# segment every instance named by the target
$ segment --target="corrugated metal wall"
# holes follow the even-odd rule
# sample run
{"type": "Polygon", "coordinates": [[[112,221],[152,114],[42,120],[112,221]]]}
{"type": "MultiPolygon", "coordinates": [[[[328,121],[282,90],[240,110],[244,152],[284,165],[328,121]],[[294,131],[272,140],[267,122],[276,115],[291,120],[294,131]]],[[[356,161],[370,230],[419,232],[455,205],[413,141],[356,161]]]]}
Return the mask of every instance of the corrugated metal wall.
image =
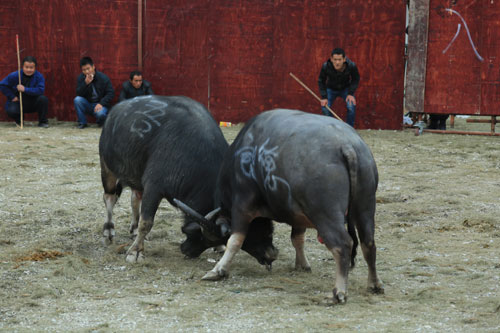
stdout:
{"type": "Polygon", "coordinates": [[[499,59],[500,49],[500,1],[496,0],[480,1],[466,1],[430,0],[427,66],[424,113],[500,115],[500,63],[499,59]],[[457,37],[445,53],[443,53],[457,33],[459,23],[461,27],[457,37]],[[445,10],[452,9],[461,15],[464,20],[465,24],[456,13],[445,10]],[[474,51],[474,45],[478,54],[485,61],[481,61],[474,51]],[[469,29],[471,39],[470,41],[465,26],[469,29]]]}
{"type": "MultiPolygon", "coordinates": [[[[361,76],[361,83],[357,93],[357,128],[397,129],[401,127],[403,91],[404,59],[405,0],[371,1],[311,1],[215,0],[209,1],[189,0],[181,1],[143,0],[143,58],[145,79],[151,80],[155,93],[166,95],[184,95],[194,98],[207,106],[218,120],[241,122],[262,111],[277,107],[294,108],[319,114],[318,102],[288,75],[291,71],[317,93],[317,79],[321,65],[327,58],[333,47],[340,46],[346,50],[347,56],[357,63],[361,76]]],[[[15,34],[19,32],[22,56],[33,55],[39,60],[39,69],[46,77],[49,101],[49,116],[64,120],[76,120],[73,105],[79,58],[87,55],[93,57],[97,68],[109,75],[118,94],[121,84],[137,66],[137,1],[97,0],[72,1],[68,0],[0,0],[0,41],[4,47],[4,55],[0,60],[0,77],[17,69],[15,34]]],[[[334,110],[340,115],[345,117],[345,106],[338,99],[334,110]]],[[[2,111],[0,119],[7,119],[2,111]]],[[[6,102],[3,96],[0,103],[6,102]]]]}

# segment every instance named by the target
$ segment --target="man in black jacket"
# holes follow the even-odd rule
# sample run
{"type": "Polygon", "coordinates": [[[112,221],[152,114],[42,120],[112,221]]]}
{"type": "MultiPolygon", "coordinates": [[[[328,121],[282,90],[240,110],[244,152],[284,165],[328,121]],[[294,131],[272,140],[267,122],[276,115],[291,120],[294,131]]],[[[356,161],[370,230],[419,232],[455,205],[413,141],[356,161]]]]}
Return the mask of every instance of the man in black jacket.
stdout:
{"type": "Polygon", "coordinates": [[[102,126],[105,120],[113,98],[114,96],[114,90],[108,76],[103,73],[96,70],[93,62],[90,57],[83,57],[80,61],[80,65],[82,72],[78,77],[77,80],[76,96],[74,100],[74,104],[78,120],[78,128],[82,129],[87,127],[87,119],[86,114],[94,116],[99,126],[102,126]]]}
{"type": "Polygon", "coordinates": [[[121,92],[119,98],[119,102],[128,99],[133,98],[139,96],[148,95],[152,95],[154,94],[151,88],[151,83],[143,79],[141,71],[132,71],[130,74],[130,80],[123,83],[121,92]]]}
{"type": "Polygon", "coordinates": [[[356,100],[354,94],[359,84],[360,76],[357,68],[354,62],[346,58],[344,49],[336,48],[332,51],[330,58],[322,65],[318,81],[321,98],[322,114],[329,116],[334,116],[326,109],[325,105],[331,106],[336,98],[340,96],[346,101],[347,111],[347,123],[354,128],[356,100]]]}

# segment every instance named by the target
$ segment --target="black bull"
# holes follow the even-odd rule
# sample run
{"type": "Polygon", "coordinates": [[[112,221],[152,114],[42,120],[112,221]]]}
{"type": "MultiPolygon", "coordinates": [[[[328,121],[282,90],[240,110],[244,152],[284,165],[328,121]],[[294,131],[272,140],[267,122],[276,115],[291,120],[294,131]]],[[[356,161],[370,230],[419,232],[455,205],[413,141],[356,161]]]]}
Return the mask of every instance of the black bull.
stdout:
{"type": "Polygon", "coordinates": [[[291,110],[272,110],[256,116],[245,125],[226,153],[219,175],[218,186],[221,210],[216,220],[217,224],[229,223],[232,232],[222,259],[202,279],[217,280],[227,275],[232,259],[242,245],[255,218],[262,217],[291,225],[291,240],[296,252],[295,268],[310,271],[310,266],[304,252],[304,236],[306,228],[315,228],[336,261],[334,300],[345,303],[347,295],[347,281],[350,259],[354,264],[355,248],[357,244],[356,229],[359,236],[364,257],[368,265],[368,288],[375,292],[383,292],[383,286],[376,273],[376,248],[374,238],[375,193],[378,185],[378,173],[372,153],[354,129],[342,122],[332,118],[291,110]],[[347,221],[348,231],[344,228],[347,221]]]}
{"type": "MultiPolygon", "coordinates": [[[[104,200],[107,211],[107,221],[102,228],[105,242],[111,242],[115,234],[112,218],[112,211],[125,185],[132,188],[132,219],[130,227],[131,234],[137,235],[134,242],[127,252],[127,261],[134,262],[144,259],[144,239],[152,228],[155,214],[162,199],[166,198],[171,204],[176,205],[172,198],[178,198],[201,213],[215,215],[211,212],[215,207],[214,194],[218,172],[228,145],[215,121],[207,109],[197,102],[186,97],[145,96],[124,101],[114,106],[107,119],[103,128],[99,144],[102,183],[104,188],[104,200]]],[[[198,221],[187,216],[182,229],[188,238],[181,244],[181,252],[190,257],[198,257],[206,248],[225,244],[228,236],[224,237],[220,234],[220,230],[205,224],[205,228],[201,229],[198,221]]],[[[251,236],[242,247],[264,264],[270,264],[277,254],[270,256],[268,250],[272,248],[272,221],[262,218],[257,220],[251,231],[251,236]]]]}

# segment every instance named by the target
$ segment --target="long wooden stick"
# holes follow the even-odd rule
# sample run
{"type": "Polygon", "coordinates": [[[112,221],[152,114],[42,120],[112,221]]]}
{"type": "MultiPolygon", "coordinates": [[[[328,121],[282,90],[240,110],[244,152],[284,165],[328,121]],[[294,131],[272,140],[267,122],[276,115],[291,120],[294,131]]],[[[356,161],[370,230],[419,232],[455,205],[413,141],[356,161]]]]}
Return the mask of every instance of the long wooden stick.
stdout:
{"type": "MultiPolygon", "coordinates": [[[[293,74],[290,71],[289,75],[293,78],[303,87],[314,96],[317,100],[321,102],[321,99],[309,88],[299,79],[293,74]]],[[[335,116],[338,120],[343,121],[328,105],[324,106],[331,112],[333,116],[335,116]]]]}
{"type": "MultiPolygon", "coordinates": [[[[20,58],[19,41],[18,34],[16,34],[16,41],[17,51],[18,69],[18,73],[19,85],[21,85],[21,72],[20,74],[21,67],[20,58]]],[[[22,96],[22,92],[19,91],[20,112],[20,126],[22,130],[23,128],[23,109],[22,96]]]]}

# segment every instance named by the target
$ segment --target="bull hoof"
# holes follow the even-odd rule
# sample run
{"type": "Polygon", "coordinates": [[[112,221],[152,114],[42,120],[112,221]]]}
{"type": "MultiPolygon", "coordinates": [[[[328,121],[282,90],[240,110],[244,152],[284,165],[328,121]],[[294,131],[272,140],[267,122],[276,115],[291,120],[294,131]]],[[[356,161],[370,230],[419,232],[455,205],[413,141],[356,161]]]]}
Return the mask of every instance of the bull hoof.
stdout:
{"type": "Polygon", "coordinates": [[[138,234],[138,228],[133,228],[135,229],[130,229],[130,235],[131,239],[135,239],[138,234]]]}
{"type": "Polygon", "coordinates": [[[376,277],[375,278],[371,277],[371,279],[369,276],[368,283],[368,291],[375,294],[384,294],[384,287],[382,281],[376,277]]]}
{"type": "Polygon", "coordinates": [[[102,240],[104,245],[108,245],[112,244],[114,236],[115,236],[115,230],[113,229],[104,229],[103,234],[103,238],[102,240]]]}
{"type": "Polygon", "coordinates": [[[347,299],[347,297],[346,293],[342,292],[337,292],[337,291],[336,287],[333,291],[333,302],[336,304],[345,304],[347,299]]]}
{"type": "Polygon", "coordinates": [[[222,279],[227,277],[228,275],[228,273],[226,271],[222,270],[218,272],[217,272],[213,270],[205,274],[202,278],[202,280],[209,281],[217,281],[222,280],[222,279]]]}
{"type": "Polygon", "coordinates": [[[295,268],[296,271],[302,271],[310,273],[312,272],[312,270],[310,266],[306,266],[296,265],[295,268]]]}
{"type": "Polygon", "coordinates": [[[369,291],[374,294],[384,294],[385,292],[383,285],[379,284],[381,285],[372,286],[368,288],[369,291]]]}
{"type": "Polygon", "coordinates": [[[130,263],[138,263],[143,262],[145,258],[144,255],[142,251],[137,251],[133,250],[135,251],[130,251],[128,252],[126,257],[126,261],[130,263]]]}

